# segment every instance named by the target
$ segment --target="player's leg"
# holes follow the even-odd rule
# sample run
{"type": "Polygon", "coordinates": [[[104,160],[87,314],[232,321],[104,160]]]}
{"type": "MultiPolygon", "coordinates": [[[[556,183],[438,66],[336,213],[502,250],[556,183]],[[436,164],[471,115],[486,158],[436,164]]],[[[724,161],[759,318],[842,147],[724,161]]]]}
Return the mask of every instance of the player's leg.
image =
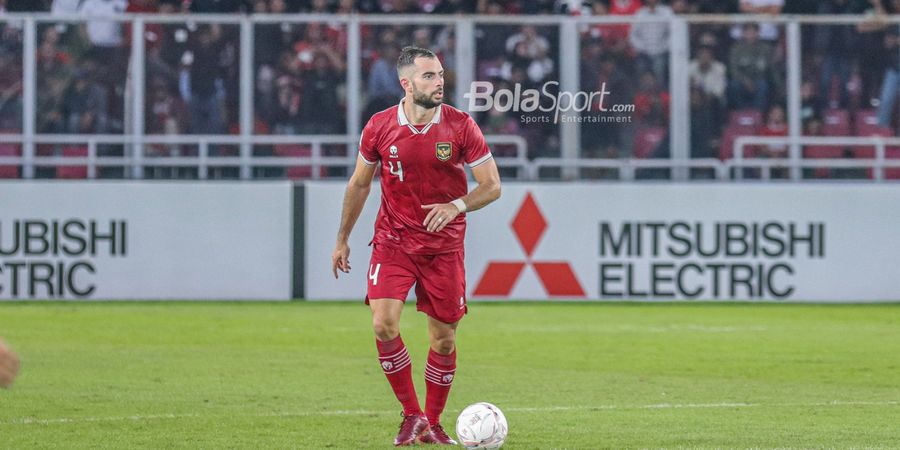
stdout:
{"type": "Polygon", "coordinates": [[[440,417],[445,407],[456,371],[456,332],[459,321],[467,311],[465,299],[465,278],[462,251],[456,253],[437,255],[431,258],[423,258],[423,262],[418,265],[420,272],[416,289],[418,298],[416,307],[427,314],[430,345],[425,371],[426,389],[426,402],[425,413],[432,428],[431,433],[425,434],[420,438],[421,442],[453,445],[457,444],[444,431],[440,423],[440,417]]]}
{"type": "Polygon", "coordinates": [[[376,245],[373,252],[368,274],[367,302],[372,312],[373,328],[381,367],[396,397],[403,407],[403,420],[398,434],[394,441],[394,445],[412,445],[419,435],[428,430],[428,424],[419,404],[413,383],[411,361],[406,347],[401,338],[399,324],[405,299],[408,292],[415,280],[409,261],[404,261],[405,255],[392,249],[376,245]]]}
{"type": "Polygon", "coordinates": [[[400,335],[399,322],[404,303],[397,299],[383,298],[381,299],[370,299],[369,303],[373,317],[373,328],[375,333],[380,365],[390,384],[397,398],[402,405],[404,415],[421,415],[422,411],[417,398],[412,378],[411,360],[406,347],[400,335]]]}
{"type": "Polygon", "coordinates": [[[428,325],[430,344],[428,358],[425,371],[426,387],[426,404],[425,413],[431,427],[431,432],[422,436],[419,440],[426,443],[456,445],[457,443],[444,430],[440,422],[440,416],[444,409],[456,371],[456,349],[455,344],[458,321],[453,323],[446,323],[432,317],[428,317],[428,325]]]}

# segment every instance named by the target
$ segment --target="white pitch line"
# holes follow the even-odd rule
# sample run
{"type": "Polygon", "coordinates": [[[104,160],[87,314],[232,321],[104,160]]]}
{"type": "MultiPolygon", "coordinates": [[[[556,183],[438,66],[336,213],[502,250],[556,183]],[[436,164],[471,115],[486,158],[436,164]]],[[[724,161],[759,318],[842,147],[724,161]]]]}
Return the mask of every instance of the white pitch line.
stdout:
{"type": "MultiPolygon", "coordinates": [[[[798,403],[777,403],[773,404],[759,403],[696,403],[674,404],[665,403],[641,405],[594,405],[572,406],[530,407],[514,407],[502,408],[507,412],[542,412],[565,411],[602,411],[648,409],[723,409],[759,407],[820,407],[843,406],[900,406],[900,401],[834,401],[826,402],[798,403]]],[[[26,418],[0,421],[0,425],[43,425],[96,422],[140,421],[211,417],[216,414],[159,414],[104,417],[58,418],[48,419],[26,418]]],[[[396,414],[397,410],[335,410],[325,411],[280,412],[253,414],[252,417],[286,417],[380,415],[396,414]]]]}

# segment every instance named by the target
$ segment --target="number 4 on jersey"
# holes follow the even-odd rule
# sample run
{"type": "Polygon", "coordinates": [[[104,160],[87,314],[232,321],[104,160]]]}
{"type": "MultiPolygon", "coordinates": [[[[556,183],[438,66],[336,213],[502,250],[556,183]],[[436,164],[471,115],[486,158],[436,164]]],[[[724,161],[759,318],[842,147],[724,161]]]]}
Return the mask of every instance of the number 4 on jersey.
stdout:
{"type": "Polygon", "coordinates": [[[395,171],[394,162],[389,160],[388,165],[389,163],[389,169],[391,174],[396,176],[399,177],[400,181],[403,182],[404,180],[402,165],[400,161],[397,161],[396,164],[397,166],[395,171]]]}

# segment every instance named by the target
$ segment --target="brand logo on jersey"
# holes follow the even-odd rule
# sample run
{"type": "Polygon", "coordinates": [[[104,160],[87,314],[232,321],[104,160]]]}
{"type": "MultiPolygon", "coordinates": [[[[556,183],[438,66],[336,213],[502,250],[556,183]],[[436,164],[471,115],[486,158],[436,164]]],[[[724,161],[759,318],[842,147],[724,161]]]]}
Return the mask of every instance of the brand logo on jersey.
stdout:
{"type": "Polygon", "coordinates": [[[398,158],[398,150],[397,146],[393,145],[392,144],[389,148],[389,153],[390,153],[389,157],[392,158],[398,158]]]}
{"type": "Polygon", "coordinates": [[[448,142],[440,142],[436,144],[436,157],[441,161],[446,161],[450,159],[452,155],[452,144],[448,142]]]}
{"type": "Polygon", "coordinates": [[[568,261],[534,261],[532,258],[542,236],[548,227],[548,223],[533,197],[529,191],[512,222],[511,227],[525,254],[525,261],[490,261],[472,295],[494,297],[509,297],[523,271],[529,266],[533,267],[549,296],[556,297],[584,297],[585,293],[573,269],[568,261]]]}

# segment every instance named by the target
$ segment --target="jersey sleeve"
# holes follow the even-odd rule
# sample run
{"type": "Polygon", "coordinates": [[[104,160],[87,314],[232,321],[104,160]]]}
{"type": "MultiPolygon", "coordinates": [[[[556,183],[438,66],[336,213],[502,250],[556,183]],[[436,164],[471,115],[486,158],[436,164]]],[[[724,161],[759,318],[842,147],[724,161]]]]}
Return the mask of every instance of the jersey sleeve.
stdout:
{"type": "Polygon", "coordinates": [[[471,167],[475,167],[491,159],[492,155],[481,130],[471,116],[467,116],[462,136],[463,144],[462,146],[464,154],[463,156],[466,163],[471,167]]]}
{"type": "Polygon", "coordinates": [[[377,150],[376,145],[375,127],[371,118],[364,128],[361,134],[359,144],[359,156],[366,164],[371,165],[377,163],[380,159],[380,155],[377,150]]]}

